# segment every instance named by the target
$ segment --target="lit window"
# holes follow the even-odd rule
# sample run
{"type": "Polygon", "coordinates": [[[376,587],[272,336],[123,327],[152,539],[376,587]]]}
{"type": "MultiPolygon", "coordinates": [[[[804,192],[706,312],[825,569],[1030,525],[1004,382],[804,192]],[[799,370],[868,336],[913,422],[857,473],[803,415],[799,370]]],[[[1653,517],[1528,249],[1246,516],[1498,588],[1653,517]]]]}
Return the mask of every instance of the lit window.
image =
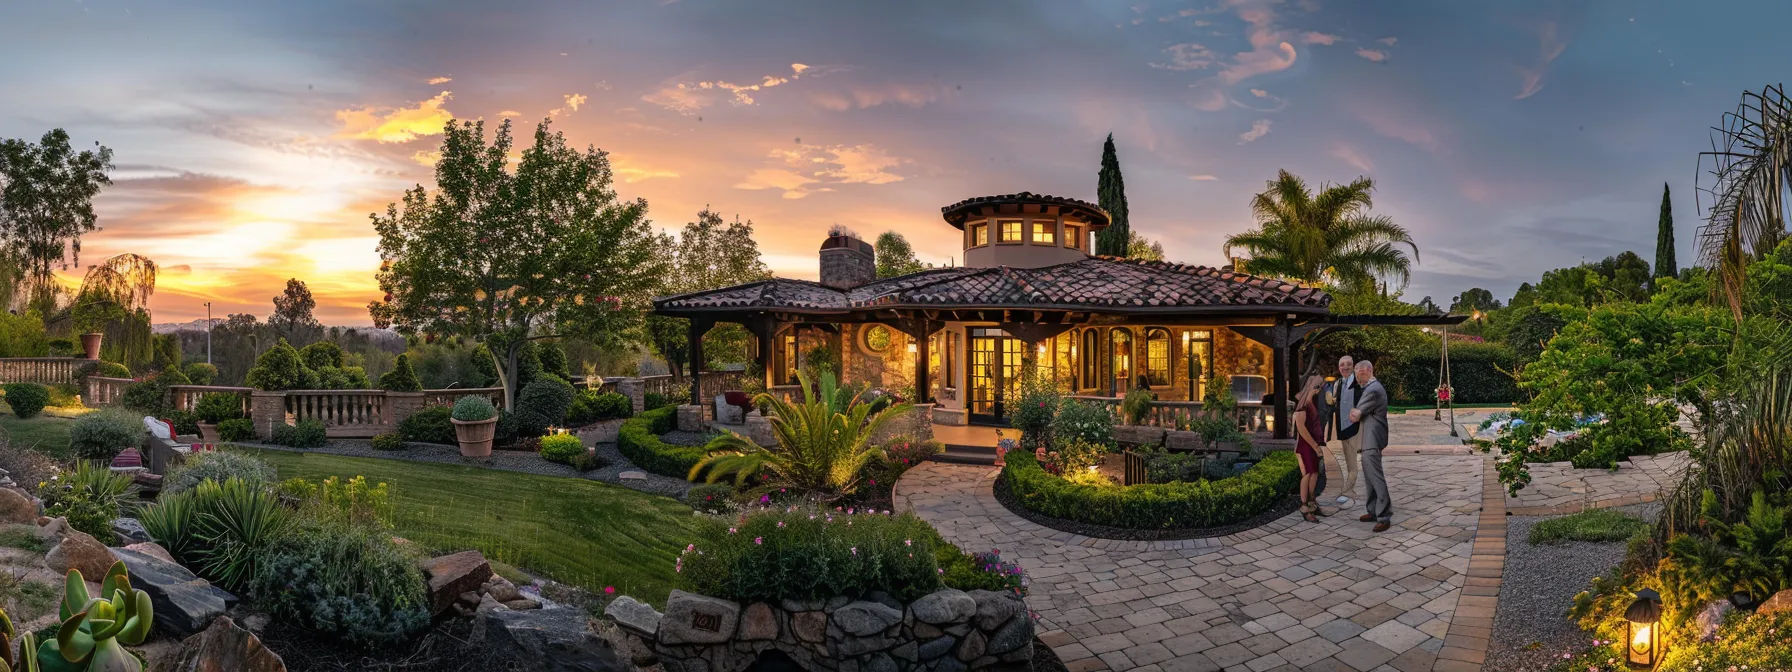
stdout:
{"type": "Polygon", "coordinates": [[[1114,329],[1111,333],[1111,370],[1115,383],[1115,390],[1117,394],[1123,394],[1126,390],[1131,389],[1133,382],[1133,351],[1131,333],[1124,329],[1114,329]]]}
{"type": "Polygon", "coordinates": [[[1033,223],[1033,232],[1032,241],[1034,244],[1055,245],[1055,222],[1047,220],[1035,220],[1033,223]]]}
{"type": "Polygon", "coordinates": [[[1083,333],[1083,344],[1080,359],[1082,366],[1081,389],[1094,389],[1099,375],[1098,369],[1099,363],[1097,358],[1099,350],[1098,332],[1094,329],[1085,329],[1083,333]]]}
{"type": "Polygon", "coordinates": [[[799,358],[798,353],[798,340],[794,328],[784,334],[782,338],[780,377],[776,384],[792,385],[800,383],[797,372],[799,358]]]}
{"type": "Polygon", "coordinates": [[[1022,241],[1022,222],[1017,220],[999,221],[1000,233],[999,242],[1006,243],[1017,243],[1022,241]]]}
{"type": "Polygon", "coordinates": [[[988,232],[987,225],[983,223],[972,224],[971,233],[971,247],[977,247],[984,246],[989,244],[988,232]]]}
{"type": "Polygon", "coordinates": [[[1170,336],[1166,329],[1154,329],[1147,331],[1147,347],[1146,376],[1150,385],[1157,386],[1169,385],[1170,381],[1170,336]]]}
{"type": "Polygon", "coordinates": [[[1064,224],[1064,246],[1067,248],[1080,250],[1083,246],[1082,239],[1082,227],[1076,225],[1064,224]]]}

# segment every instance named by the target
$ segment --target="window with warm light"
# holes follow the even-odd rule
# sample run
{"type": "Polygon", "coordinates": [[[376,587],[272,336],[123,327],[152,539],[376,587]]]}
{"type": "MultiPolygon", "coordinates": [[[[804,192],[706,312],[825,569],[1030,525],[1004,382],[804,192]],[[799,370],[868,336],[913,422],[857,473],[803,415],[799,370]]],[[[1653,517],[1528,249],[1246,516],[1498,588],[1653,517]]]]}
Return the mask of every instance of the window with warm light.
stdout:
{"type": "Polygon", "coordinates": [[[1094,329],[1085,329],[1083,333],[1083,340],[1081,360],[1081,389],[1092,389],[1096,387],[1099,375],[1097,354],[1099,350],[1098,332],[1094,329]]]}
{"type": "Polygon", "coordinates": [[[1033,228],[1032,243],[1044,245],[1055,245],[1056,239],[1055,222],[1048,220],[1035,220],[1032,224],[1033,228]]]}
{"type": "Polygon", "coordinates": [[[999,232],[1000,236],[997,242],[1006,243],[1018,243],[1022,241],[1022,222],[1018,220],[1005,220],[999,222],[999,232]]]}
{"type": "Polygon", "coordinates": [[[1077,225],[1064,224],[1064,247],[1079,250],[1083,249],[1082,234],[1082,227],[1077,225]]]}
{"type": "Polygon", "coordinates": [[[1125,329],[1117,328],[1111,331],[1111,371],[1115,382],[1113,390],[1117,393],[1121,393],[1132,388],[1134,384],[1133,377],[1133,353],[1131,333],[1125,329]]]}
{"type": "Polygon", "coordinates": [[[781,338],[781,350],[780,373],[775,384],[782,384],[787,385],[798,384],[797,365],[799,360],[797,336],[794,329],[787,331],[781,338]]]}
{"type": "Polygon", "coordinates": [[[1147,347],[1146,376],[1150,385],[1155,386],[1162,386],[1170,384],[1170,336],[1167,330],[1155,327],[1147,332],[1146,343],[1147,347]]]}
{"type": "Polygon", "coordinates": [[[988,228],[986,223],[976,223],[971,226],[970,234],[971,242],[971,247],[981,247],[989,244],[988,228]]]}

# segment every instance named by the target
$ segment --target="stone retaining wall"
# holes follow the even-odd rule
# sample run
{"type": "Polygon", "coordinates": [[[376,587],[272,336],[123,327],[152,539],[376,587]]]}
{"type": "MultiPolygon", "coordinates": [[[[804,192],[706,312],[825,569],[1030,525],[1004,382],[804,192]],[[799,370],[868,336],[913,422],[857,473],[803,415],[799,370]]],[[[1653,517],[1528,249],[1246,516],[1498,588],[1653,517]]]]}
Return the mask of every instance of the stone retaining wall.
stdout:
{"type": "Polygon", "coordinates": [[[783,599],[779,604],[755,603],[743,607],[735,602],[674,590],[663,615],[630,597],[617,598],[605,612],[656,656],[666,672],[743,672],[771,650],[781,652],[805,669],[835,672],[961,672],[965,670],[1028,670],[1033,652],[1034,624],[1023,599],[1010,593],[943,589],[904,605],[884,594],[857,601],[844,597],[806,602],[783,599]]]}

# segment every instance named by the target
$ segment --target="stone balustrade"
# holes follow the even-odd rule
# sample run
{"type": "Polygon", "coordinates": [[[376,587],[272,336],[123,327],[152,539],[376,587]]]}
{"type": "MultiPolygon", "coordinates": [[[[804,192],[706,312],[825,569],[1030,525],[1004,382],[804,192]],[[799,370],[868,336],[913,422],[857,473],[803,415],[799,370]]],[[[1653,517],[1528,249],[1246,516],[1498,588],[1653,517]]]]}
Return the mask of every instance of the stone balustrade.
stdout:
{"type": "Polygon", "coordinates": [[[0,358],[0,383],[36,383],[48,385],[71,384],[77,383],[83,366],[95,364],[94,360],[69,357],[23,357],[21,358],[0,358]]]}
{"type": "Polygon", "coordinates": [[[777,605],[761,602],[743,606],[735,602],[673,590],[663,614],[625,595],[612,602],[604,611],[646,650],[651,650],[666,672],[741,672],[761,661],[784,657],[804,669],[834,672],[959,672],[965,670],[1029,670],[1034,639],[1034,624],[1023,598],[1011,593],[976,590],[968,592],[947,588],[921,597],[906,605],[880,592],[858,601],[845,597],[811,601],[782,600],[777,605]]]}

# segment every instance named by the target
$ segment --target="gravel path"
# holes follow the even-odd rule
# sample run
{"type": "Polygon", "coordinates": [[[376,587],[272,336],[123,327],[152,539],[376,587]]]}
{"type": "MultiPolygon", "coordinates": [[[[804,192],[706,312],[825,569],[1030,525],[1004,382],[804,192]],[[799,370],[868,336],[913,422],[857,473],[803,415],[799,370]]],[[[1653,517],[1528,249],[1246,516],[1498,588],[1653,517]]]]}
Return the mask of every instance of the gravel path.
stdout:
{"type": "Polygon", "coordinates": [[[534,452],[494,450],[489,461],[461,457],[458,447],[425,443],[406,443],[407,449],[396,451],[374,450],[369,442],[352,440],[334,440],[324,447],[311,449],[298,449],[259,443],[243,443],[239,445],[263,449],[321,453],[346,456],[454,464],[550,476],[587,479],[613,484],[648,493],[682,499],[692,484],[685,480],[653,474],[638,468],[619,452],[615,443],[597,443],[594,452],[608,464],[604,468],[582,473],[569,466],[545,460],[534,452]],[[626,471],[639,471],[646,474],[646,480],[623,479],[619,476],[626,471]]]}
{"type": "MultiPolygon", "coordinates": [[[[1531,529],[1546,517],[1511,516],[1508,520],[1506,563],[1485,670],[1490,672],[1546,669],[1565,652],[1578,652],[1587,645],[1591,638],[1565,615],[1574,595],[1586,589],[1592,577],[1604,574],[1623,561],[1626,550],[1625,542],[1574,542],[1533,546],[1528,540],[1531,529]]],[[[1652,522],[1659,511],[1659,504],[1640,504],[1617,509],[1652,522]]]]}

